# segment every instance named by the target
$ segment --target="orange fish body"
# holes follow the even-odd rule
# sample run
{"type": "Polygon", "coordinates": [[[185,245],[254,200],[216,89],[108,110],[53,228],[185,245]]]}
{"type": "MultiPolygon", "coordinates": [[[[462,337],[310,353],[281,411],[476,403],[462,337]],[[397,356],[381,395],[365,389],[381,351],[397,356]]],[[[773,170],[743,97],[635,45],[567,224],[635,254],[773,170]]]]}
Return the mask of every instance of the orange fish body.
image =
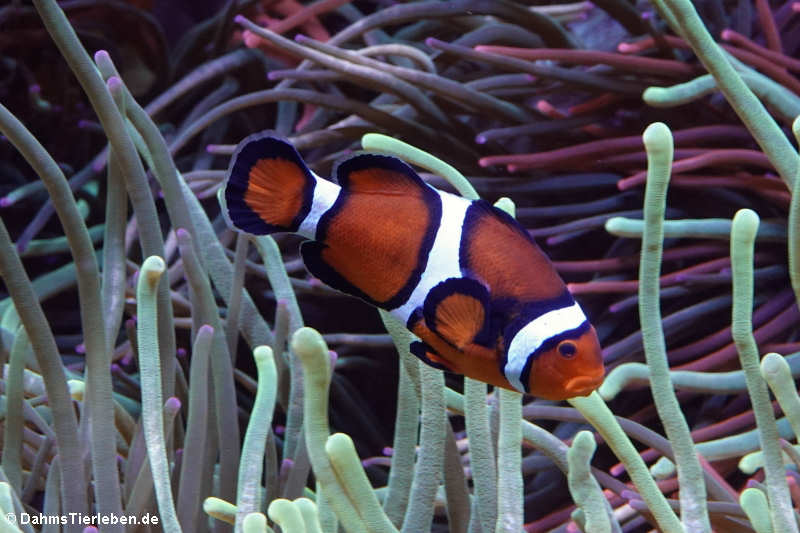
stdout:
{"type": "Polygon", "coordinates": [[[429,364],[501,387],[555,400],[590,394],[602,381],[604,372],[597,334],[543,252],[513,218],[482,200],[472,201],[430,187],[404,162],[392,156],[365,153],[342,160],[333,170],[339,185],[314,175],[291,144],[267,133],[249,136],[237,148],[230,166],[224,195],[226,216],[234,227],[252,234],[296,232],[311,240],[301,244],[301,255],[310,273],[335,289],[360,298],[391,313],[421,340],[412,343],[411,352],[429,364]]]}

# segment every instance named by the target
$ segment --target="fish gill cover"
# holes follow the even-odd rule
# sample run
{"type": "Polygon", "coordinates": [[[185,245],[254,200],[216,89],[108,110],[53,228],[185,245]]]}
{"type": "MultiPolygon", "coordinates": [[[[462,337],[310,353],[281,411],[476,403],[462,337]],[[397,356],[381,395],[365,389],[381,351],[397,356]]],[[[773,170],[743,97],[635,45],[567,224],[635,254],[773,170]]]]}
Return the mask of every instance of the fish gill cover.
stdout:
{"type": "Polygon", "coordinates": [[[0,520],[4,531],[323,531],[487,532],[552,531],[798,531],[800,404],[794,379],[800,372],[797,301],[800,290],[796,137],[800,135],[800,19],[798,2],[607,1],[559,3],[468,0],[407,2],[327,0],[61,2],[12,1],[0,8],[0,362],[3,366],[0,474],[0,520]],[[482,197],[515,216],[546,253],[597,330],[608,374],[598,391],[563,405],[488,386],[422,365],[407,349],[414,338],[400,323],[308,276],[298,253],[298,236],[251,237],[228,228],[217,198],[234,148],[245,136],[270,129],[295,145],[316,175],[330,176],[335,162],[360,149],[396,155],[414,166],[426,182],[472,199],[482,197]],[[159,520],[138,526],[74,520],[77,515],[159,520]]]}

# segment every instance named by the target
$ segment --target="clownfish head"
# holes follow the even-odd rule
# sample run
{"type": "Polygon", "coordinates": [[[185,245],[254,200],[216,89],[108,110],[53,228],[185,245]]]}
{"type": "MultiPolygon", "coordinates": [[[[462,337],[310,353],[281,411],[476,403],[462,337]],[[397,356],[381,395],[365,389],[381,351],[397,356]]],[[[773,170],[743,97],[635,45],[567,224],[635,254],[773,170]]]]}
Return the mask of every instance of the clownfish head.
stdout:
{"type": "Polygon", "coordinates": [[[526,393],[549,400],[562,400],[578,396],[587,396],[602,384],[605,373],[600,345],[595,329],[588,321],[577,303],[573,301],[572,305],[558,308],[535,317],[514,331],[507,348],[504,374],[514,388],[526,393]]]}
{"type": "Polygon", "coordinates": [[[550,348],[537,355],[532,363],[528,384],[528,392],[535,396],[552,400],[561,400],[578,396],[587,396],[602,384],[605,375],[600,345],[594,327],[590,326],[586,330],[574,337],[565,338],[550,348]]]}

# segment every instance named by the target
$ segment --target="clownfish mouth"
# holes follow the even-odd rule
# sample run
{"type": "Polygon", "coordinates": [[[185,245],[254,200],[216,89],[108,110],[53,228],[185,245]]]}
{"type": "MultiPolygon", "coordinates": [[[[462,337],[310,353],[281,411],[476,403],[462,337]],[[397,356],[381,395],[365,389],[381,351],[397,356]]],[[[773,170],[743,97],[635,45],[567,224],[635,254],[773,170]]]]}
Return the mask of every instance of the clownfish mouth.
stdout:
{"type": "Polygon", "coordinates": [[[581,376],[570,379],[565,386],[565,389],[571,397],[582,396],[587,396],[589,395],[602,384],[604,378],[603,374],[595,376],[581,376]]]}

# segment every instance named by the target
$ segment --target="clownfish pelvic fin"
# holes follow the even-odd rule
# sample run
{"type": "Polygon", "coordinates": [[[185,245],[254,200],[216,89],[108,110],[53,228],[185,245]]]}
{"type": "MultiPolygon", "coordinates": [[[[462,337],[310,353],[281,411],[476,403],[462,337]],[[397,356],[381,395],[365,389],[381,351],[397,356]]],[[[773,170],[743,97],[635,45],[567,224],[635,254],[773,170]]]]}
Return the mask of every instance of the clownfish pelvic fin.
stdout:
{"type": "Polygon", "coordinates": [[[438,353],[423,341],[415,341],[410,344],[409,349],[411,353],[428,365],[441,370],[448,371],[452,371],[451,365],[447,364],[438,353]]]}

